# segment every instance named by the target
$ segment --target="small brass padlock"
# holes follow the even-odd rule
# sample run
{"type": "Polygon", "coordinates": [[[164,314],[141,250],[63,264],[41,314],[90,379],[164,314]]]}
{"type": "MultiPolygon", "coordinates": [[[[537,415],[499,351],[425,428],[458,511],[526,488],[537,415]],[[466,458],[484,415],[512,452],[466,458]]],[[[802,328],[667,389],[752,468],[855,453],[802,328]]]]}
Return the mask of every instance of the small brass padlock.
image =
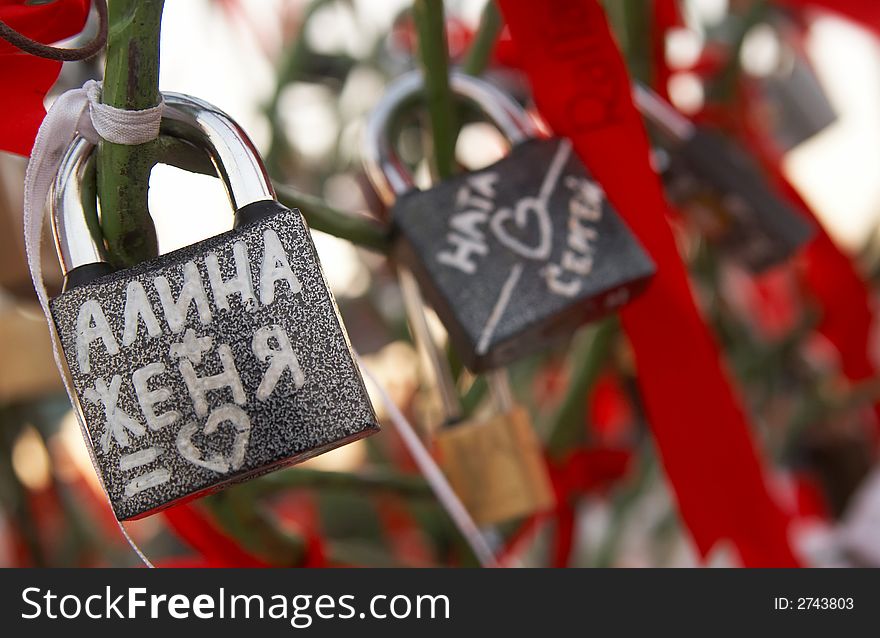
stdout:
{"type": "MultiPolygon", "coordinates": [[[[398,264],[399,279],[410,327],[417,345],[428,362],[444,413],[445,423],[436,433],[435,448],[439,462],[454,489],[478,524],[490,525],[552,508],[554,495],[540,445],[524,408],[514,405],[508,389],[504,371],[492,370],[488,374],[498,412],[493,417],[463,420],[454,381],[445,355],[435,343],[428,325],[420,284],[405,263],[398,264]]],[[[365,165],[374,186],[387,205],[392,206],[398,196],[413,189],[411,177],[401,166],[394,163],[392,154],[369,147],[374,143],[389,144],[385,137],[368,134],[366,140],[365,165]],[[371,163],[381,156],[387,160],[376,164],[371,163]]],[[[415,94],[409,82],[418,77],[409,75],[402,91],[392,87],[378,115],[371,119],[368,130],[385,132],[385,117],[403,107],[415,94]]],[[[492,102],[492,95],[483,93],[483,82],[457,75],[453,87],[477,85],[477,94],[506,134],[519,129],[515,119],[506,115],[504,105],[492,102]]],[[[435,211],[423,209],[421,218],[430,219],[435,211]]]]}
{"type": "Polygon", "coordinates": [[[425,305],[415,279],[405,268],[400,268],[400,283],[410,327],[416,342],[430,364],[433,379],[436,384],[445,420],[435,434],[435,448],[439,463],[454,490],[477,523],[488,526],[551,509],[555,503],[555,496],[541,446],[525,409],[515,405],[504,370],[494,370],[486,373],[497,412],[492,417],[463,419],[448,361],[433,340],[426,320],[425,305]]]}
{"type": "Polygon", "coordinates": [[[396,256],[413,271],[424,293],[445,326],[463,362],[474,372],[500,367],[570,335],[580,325],[614,311],[639,294],[656,270],[652,260],[608,201],[602,189],[578,159],[569,139],[538,139],[535,125],[515,100],[487,82],[459,73],[450,74],[450,86],[457,99],[474,105],[506,136],[512,147],[509,155],[491,166],[451,177],[424,191],[416,190],[389,142],[388,129],[397,114],[422,93],[422,76],[411,72],[392,83],[366,124],[366,168],[377,192],[391,209],[393,226],[397,235],[396,256]]]}
{"type": "Polygon", "coordinates": [[[445,427],[437,433],[435,443],[440,463],[452,486],[478,524],[489,525],[547,510],[554,506],[555,498],[540,445],[524,407],[516,406],[511,410],[497,414],[485,420],[476,420],[445,427]]]}
{"type": "Polygon", "coordinates": [[[52,219],[56,243],[66,282],[64,292],[50,301],[54,328],[65,357],[75,405],[86,427],[89,445],[118,520],[139,518],[175,503],[307,458],[378,431],[378,424],[302,214],[278,203],[259,157],[248,137],[228,116],[204,102],[178,94],[166,94],[161,133],[184,140],[209,154],[236,210],[234,230],[115,273],[104,258],[103,245],[90,237],[81,206],[80,181],[91,155],[92,145],[78,137],[67,150],[54,186],[52,219]]]}

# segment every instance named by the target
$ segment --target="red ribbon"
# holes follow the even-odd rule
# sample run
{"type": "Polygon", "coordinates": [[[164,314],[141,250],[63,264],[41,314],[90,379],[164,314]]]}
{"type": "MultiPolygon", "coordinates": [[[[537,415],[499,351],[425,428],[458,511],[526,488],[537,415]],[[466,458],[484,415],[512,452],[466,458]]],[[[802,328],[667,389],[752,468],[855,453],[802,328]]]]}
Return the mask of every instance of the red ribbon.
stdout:
{"type": "Polygon", "coordinates": [[[291,530],[301,534],[305,542],[305,555],[301,566],[307,568],[317,568],[329,566],[320,525],[320,513],[316,495],[305,489],[288,494],[274,504],[273,511],[282,525],[282,529],[289,526],[291,530]]]}
{"type": "Polygon", "coordinates": [[[880,35],[880,3],[876,0],[775,0],[777,4],[783,5],[795,9],[818,9],[838,14],[844,17],[856,22],[880,35]]]}
{"type": "MultiPolygon", "coordinates": [[[[220,530],[213,521],[192,504],[185,503],[164,510],[163,514],[169,526],[179,538],[199,552],[204,566],[217,567],[268,567],[266,563],[245,551],[232,539],[220,530]]],[[[177,559],[171,559],[167,564],[174,564],[177,559]]],[[[179,559],[183,560],[200,560],[198,559],[179,559]]]]}
{"type": "Polygon", "coordinates": [[[392,553],[398,564],[403,566],[424,567],[431,566],[433,557],[431,549],[426,541],[424,531],[411,511],[397,498],[390,496],[385,496],[376,499],[375,505],[378,516],[392,553]]]}
{"type": "MultiPolygon", "coordinates": [[[[818,330],[834,344],[840,354],[842,370],[847,378],[854,381],[875,377],[875,368],[868,355],[868,346],[873,320],[869,290],[857,272],[851,260],[843,254],[817,220],[817,236],[806,249],[806,279],[811,289],[822,305],[822,316],[818,330]]],[[[811,217],[815,217],[802,197],[776,167],[776,181],[781,191],[811,217]]],[[[880,417],[880,406],[875,405],[875,411],[880,417]]]]}
{"type": "Polygon", "coordinates": [[[659,182],[650,166],[648,141],[640,118],[633,105],[628,75],[597,0],[551,0],[544,2],[498,1],[521,57],[541,113],[556,133],[571,138],[576,150],[656,262],[659,271],[646,292],[621,311],[622,322],[636,354],[639,383],[653,432],[669,479],[675,491],[682,517],[703,557],[721,540],[733,542],[746,566],[794,566],[798,564],[787,539],[788,518],[770,495],[747,421],[722,369],[717,348],[691,297],[687,276],[665,217],[668,211],[659,182]]]}
{"type": "MultiPolygon", "coordinates": [[[[806,201],[782,171],[782,152],[757,122],[744,116],[745,109],[740,107],[736,124],[740,136],[751,152],[758,157],[776,189],[806,217],[814,223],[817,233],[804,252],[804,277],[806,284],[821,307],[822,314],[818,328],[819,332],[832,343],[839,353],[842,372],[850,381],[862,381],[876,376],[875,366],[869,355],[869,347],[874,320],[870,289],[857,270],[851,259],[834,242],[806,201]]],[[[876,426],[880,429],[880,403],[874,403],[874,412],[877,418],[876,426]]]]}
{"type": "Polygon", "coordinates": [[[616,376],[611,373],[605,373],[595,383],[590,394],[587,411],[588,416],[587,421],[590,427],[592,437],[598,444],[608,447],[626,441],[632,440],[635,415],[629,400],[616,376]]]}
{"type": "Polygon", "coordinates": [[[557,502],[553,515],[555,526],[552,543],[551,566],[561,568],[570,565],[574,546],[576,523],[575,497],[599,491],[618,481],[628,472],[632,456],[630,450],[600,447],[596,448],[585,448],[573,451],[560,462],[556,463],[551,459],[547,459],[550,471],[557,502]]]}
{"type": "Polygon", "coordinates": [[[558,502],[567,501],[576,495],[588,494],[606,488],[622,478],[628,473],[632,459],[632,453],[629,449],[606,447],[594,447],[574,450],[558,463],[548,458],[548,464],[558,502]]]}
{"type": "MultiPolygon", "coordinates": [[[[61,72],[62,62],[29,56],[0,39],[0,84],[3,88],[3,98],[0,102],[0,150],[26,155],[30,153],[37,130],[45,115],[43,100],[61,72]]],[[[84,25],[90,5],[89,0],[57,0],[49,4],[37,5],[25,4],[24,0],[0,0],[0,20],[29,38],[48,44],[70,37],[80,32],[84,25]]]]}

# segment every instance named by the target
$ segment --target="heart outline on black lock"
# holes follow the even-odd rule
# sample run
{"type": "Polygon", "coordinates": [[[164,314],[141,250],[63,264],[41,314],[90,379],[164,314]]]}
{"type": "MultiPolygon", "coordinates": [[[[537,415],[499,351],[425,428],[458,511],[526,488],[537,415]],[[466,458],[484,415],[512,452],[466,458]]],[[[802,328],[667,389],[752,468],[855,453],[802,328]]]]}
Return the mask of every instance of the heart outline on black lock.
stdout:
{"type": "Polygon", "coordinates": [[[474,105],[507,139],[513,149],[505,158],[488,167],[442,181],[426,191],[419,191],[397,155],[386,132],[392,120],[421,99],[421,74],[413,72],[394,80],[366,123],[364,166],[374,188],[391,212],[396,256],[416,277],[426,297],[441,318],[461,358],[471,371],[478,372],[504,366],[567,336],[581,325],[615,310],[642,291],[655,271],[652,260],[610,205],[600,187],[574,154],[570,140],[560,138],[543,139],[526,111],[509,96],[483,80],[456,72],[450,73],[450,86],[457,99],[474,105]]]}
{"type": "Polygon", "coordinates": [[[230,117],[198,99],[167,93],[161,131],[208,153],[236,211],[235,229],[116,273],[105,261],[101,243],[94,241],[79,205],[83,194],[78,184],[91,157],[92,145],[76,137],[61,162],[51,197],[53,230],[65,280],[64,292],[50,301],[55,333],[63,351],[75,407],[85,424],[91,452],[118,520],[140,518],[171,505],[308,458],[378,431],[378,425],[343,325],[301,213],[278,204],[261,161],[250,140],[230,117]]]}

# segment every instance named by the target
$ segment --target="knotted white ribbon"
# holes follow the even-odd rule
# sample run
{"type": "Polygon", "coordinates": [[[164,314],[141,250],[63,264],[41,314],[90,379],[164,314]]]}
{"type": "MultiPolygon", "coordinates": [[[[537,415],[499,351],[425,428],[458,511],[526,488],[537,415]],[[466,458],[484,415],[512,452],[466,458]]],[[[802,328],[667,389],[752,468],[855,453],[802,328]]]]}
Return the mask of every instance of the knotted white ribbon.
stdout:
{"type": "MultiPolygon", "coordinates": [[[[57,98],[49,110],[37,134],[26,172],[24,199],[24,225],[26,254],[33,282],[42,308],[51,324],[48,308],[48,298],[43,280],[41,258],[41,236],[46,207],[46,200],[65,152],[77,133],[94,145],[103,139],[116,144],[133,145],[146,143],[158,137],[164,103],[148,109],[128,111],[100,103],[101,83],[90,79],[82,88],[68,91],[57,98]]],[[[56,360],[60,366],[59,354],[56,347],[56,360]]]]}
{"type": "MultiPolygon", "coordinates": [[[[41,241],[47,199],[65,152],[77,133],[94,145],[102,138],[113,143],[129,145],[143,144],[158,137],[164,103],[148,109],[128,111],[100,103],[101,84],[91,79],[81,88],[67,91],[56,99],[39,128],[27,167],[24,192],[24,237],[27,262],[37,296],[48,325],[55,361],[72,404],[76,406],[76,397],[71,384],[51,314],[42,270],[41,241]]],[[[154,566],[129,535],[122,523],[118,522],[121,531],[132,548],[148,567],[154,566]]],[[[93,450],[87,446],[94,467],[102,487],[106,491],[93,450]]],[[[74,410],[85,440],[90,438],[78,410],[74,410]]]]}

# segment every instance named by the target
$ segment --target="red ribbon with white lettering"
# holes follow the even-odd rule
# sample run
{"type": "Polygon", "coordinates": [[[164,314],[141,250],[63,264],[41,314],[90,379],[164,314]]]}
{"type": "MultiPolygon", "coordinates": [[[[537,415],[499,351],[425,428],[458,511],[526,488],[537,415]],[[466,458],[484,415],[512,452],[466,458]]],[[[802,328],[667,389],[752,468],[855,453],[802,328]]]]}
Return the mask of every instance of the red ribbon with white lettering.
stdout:
{"type": "Polygon", "coordinates": [[[556,133],[570,137],[578,154],[605,189],[607,195],[652,256],[659,270],[647,291],[621,311],[623,325],[635,351],[641,392],[666,473],[676,494],[682,517],[703,557],[719,542],[731,542],[746,566],[794,566],[798,564],[787,539],[788,518],[771,496],[748,424],[719,359],[719,352],[692,299],[687,276],[665,216],[668,210],[658,179],[649,163],[649,147],[642,121],[632,103],[630,81],[598,0],[550,0],[546,2],[499,1],[541,113],[556,133]]]}

